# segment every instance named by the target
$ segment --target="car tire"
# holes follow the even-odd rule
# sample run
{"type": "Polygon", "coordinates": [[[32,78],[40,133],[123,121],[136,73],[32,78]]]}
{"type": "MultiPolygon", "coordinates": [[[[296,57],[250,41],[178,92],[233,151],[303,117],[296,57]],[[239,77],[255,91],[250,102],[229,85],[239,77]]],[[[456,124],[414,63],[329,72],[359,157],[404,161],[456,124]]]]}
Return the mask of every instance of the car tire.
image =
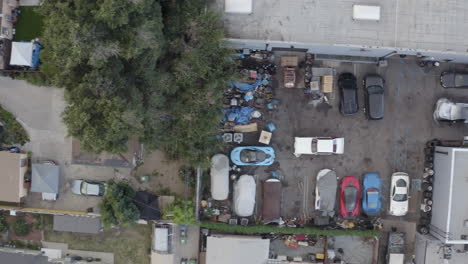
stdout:
{"type": "Polygon", "coordinates": [[[431,221],[431,220],[430,218],[422,217],[419,222],[421,225],[429,225],[431,221]]]}
{"type": "Polygon", "coordinates": [[[423,197],[426,198],[430,199],[431,197],[432,199],[432,192],[430,191],[424,191],[423,193],[423,197]]]}
{"type": "Polygon", "coordinates": [[[429,226],[425,225],[418,225],[417,229],[420,234],[425,234],[423,235],[429,234],[430,228],[429,230],[429,226]]]}
{"type": "Polygon", "coordinates": [[[430,212],[432,209],[432,207],[428,205],[426,205],[424,209],[425,209],[425,212],[430,212]]]}

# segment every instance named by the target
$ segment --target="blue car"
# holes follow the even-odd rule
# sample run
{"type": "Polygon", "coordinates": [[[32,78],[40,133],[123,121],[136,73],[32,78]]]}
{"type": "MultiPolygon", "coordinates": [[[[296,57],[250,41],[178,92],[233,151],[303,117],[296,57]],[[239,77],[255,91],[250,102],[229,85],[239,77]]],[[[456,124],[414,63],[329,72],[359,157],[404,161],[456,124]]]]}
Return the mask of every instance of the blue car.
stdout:
{"type": "Polygon", "coordinates": [[[275,153],[273,147],[265,147],[248,146],[244,147],[237,147],[232,150],[231,154],[231,158],[232,162],[236,165],[243,166],[268,166],[273,164],[275,157],[275,153]]]}
{"type": "Polygon", "coordinates": [[[375,173],[365,173],[363,179],[363,184],[362,207],[364,212],[368,215],[375,215],[379,213],[382,207],[381,200],[381,192],[380,194],[381,186],[381,180],[379,174],[375,173]]]}

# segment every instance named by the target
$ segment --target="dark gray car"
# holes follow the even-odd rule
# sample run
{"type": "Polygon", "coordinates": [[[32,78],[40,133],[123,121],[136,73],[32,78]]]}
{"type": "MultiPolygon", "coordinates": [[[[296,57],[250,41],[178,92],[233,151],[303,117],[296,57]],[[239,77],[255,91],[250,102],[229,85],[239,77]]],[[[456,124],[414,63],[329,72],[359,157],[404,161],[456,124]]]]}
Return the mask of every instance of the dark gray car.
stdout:
{"type": "Polygon", "coordinates": [[[384,115],[384,81],[382,77],[378,75],[369,75],[364,78],[364,86],[366,101],[366,110],[368,118],[372,120],[376,120],[383,119],[384,115]]]}
{"type": "Polygon", "coordinates": [[[440,80],[441,86],[444,88],[468,88],[468,73],[447,72],[443,72],[441,75],[440,80]]]}
{"type": "Polygon", "coordinates": [[[338,79],[338,86],[341,94],[340,109],[341,113],[346,116],[348,115],[352,115],[358,112],[358,103],[357,90],[356,77],[351,73],[341,73],[338,79]]]}

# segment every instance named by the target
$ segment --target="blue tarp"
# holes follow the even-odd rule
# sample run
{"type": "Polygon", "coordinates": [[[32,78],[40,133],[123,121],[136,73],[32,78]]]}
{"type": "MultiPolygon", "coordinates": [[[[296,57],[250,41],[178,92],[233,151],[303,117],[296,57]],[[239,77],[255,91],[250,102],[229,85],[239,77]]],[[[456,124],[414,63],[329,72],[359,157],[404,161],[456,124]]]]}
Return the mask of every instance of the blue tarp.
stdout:
{"type": "Polygon", "coordinates": [[[34,68],[38,66],[39,66],[40,61],[39,60],[40,50],[41,52],[42,47],[41,45],[36,43],[37,44],[34,44],[32,59],[32,67],[34,68]]]}
{"type": "Polygon", "coordinates": [[[224,121],[235,122],[235,124],[239,125],[240,124],[248,124],[250,120],[251,116],[251,114],[254,110],[254,108],[252,107],[244,107],[234,106],[228,109],[224,109],[223,112],[225,114],[224,119],[224,121]]]}
{"type": "Polygon", "coordinates": [[[231,81],[230,85],[232,88],[236,88],[242,91],[242,92],[251,91],[255,90],[256,87],[262,84],[262,80],[257,80],[256,82],[252,84],[246,83],[237,82],[231,81]]]}

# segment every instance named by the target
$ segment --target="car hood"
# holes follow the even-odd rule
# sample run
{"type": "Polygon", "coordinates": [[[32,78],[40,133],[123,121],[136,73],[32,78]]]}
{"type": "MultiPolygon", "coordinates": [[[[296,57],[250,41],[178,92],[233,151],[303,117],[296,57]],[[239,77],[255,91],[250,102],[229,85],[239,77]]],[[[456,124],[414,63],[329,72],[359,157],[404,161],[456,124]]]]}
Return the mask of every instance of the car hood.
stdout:
{"type": "Polygon", "coordinates": [[[80,180],[75,180],[72,182],[71,191],[75,194],[80,194],[81,196],[81,183],[84,181],[80,180]]]}
{"type": "Polygon", "coordinates": [[[455,73],[443,73],[441,77],[441,82],[443,86],[448,88],[455,87],[455,73]]]}
{"type": "Polygon", "coordinates": [[[382,94],[370,94],[368,99],[369,101],[368,112],[369,110],[369,116],[374,119],[379,119],[383,118],[384,114],[384,95],[382,94]]]}
{"type": "Polygon", "coordinates": [[[390,210],[390,214],[396,216],[401,216],[405,215],[408,211],[408,201],[406,201],[400,202],[391,200],[390,210]]]}

